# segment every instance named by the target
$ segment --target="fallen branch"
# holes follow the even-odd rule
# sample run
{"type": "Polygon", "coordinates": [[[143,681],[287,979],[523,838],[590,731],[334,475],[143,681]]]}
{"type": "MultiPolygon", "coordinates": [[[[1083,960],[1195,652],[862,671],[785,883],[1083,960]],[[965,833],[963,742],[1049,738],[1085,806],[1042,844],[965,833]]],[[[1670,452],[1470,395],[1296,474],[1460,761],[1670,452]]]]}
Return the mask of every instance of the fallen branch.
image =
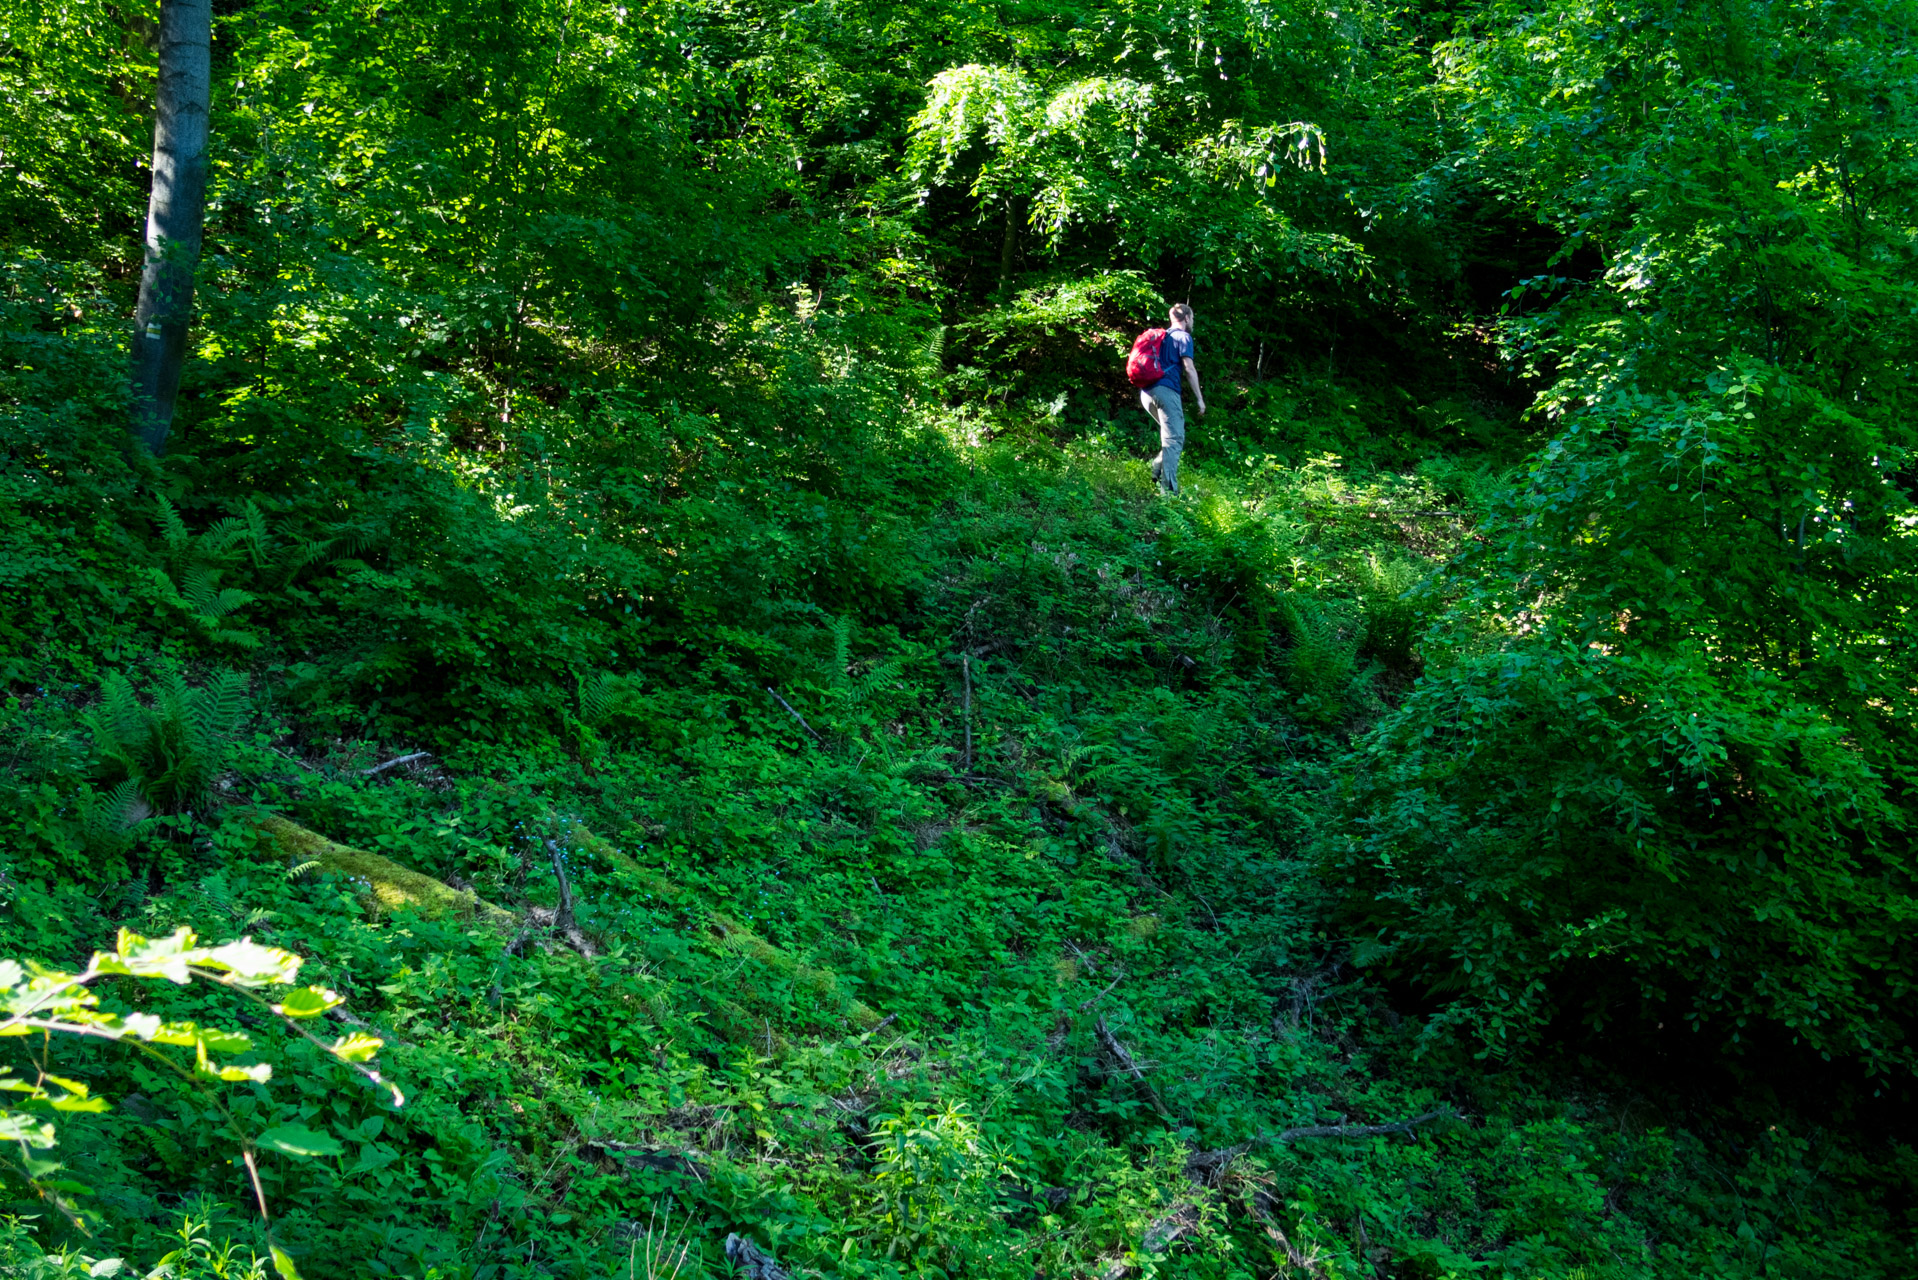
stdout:
{"type": "Polygon", "coordinates": [[[323,871],[339,874],[358,884],[371,909],[390,911],[411,908],[430,918],[451,914],[504,930],[518,923],[512,914],[466,891],[458,891],[433,878],[403,866],[379,854],[339,844],[275,814],[260,818],[254,829],[271,841],[280,854],[295,866],[316,861],[323,871]]]}
{"type": "Polygon", "coordinates": [[[1144,1089],[1158,1114],[1169,1121],[1171,1117],[1158,1092],[1145,1077],[1144,1069],[1137,1063],[1130,1052],[1110,1031],[1101,1014],[1095,1022],[1095,1035],[1111,1061],[1122,1073],[1129,1075],[1144,1089]]]}
{"type": "Polygon", "coordinates": [[[800,725],[820,746],[824,746],[824,740],[807,722],[802,715],[781,697],[771,686],[766,686],[767,691],[800,725]]]}
{"type": "Polygon", "coordinates": [[[1380,1125],[1346,1125],[1294,1127],[1281,1132],[1274,1140],[1284,1142],[1313,1138],[1363,1138],[1388,1135],[1397,1133],[1410,1135],[1415,1127],[1440,1118],[1457,1119],[1456,1114],[1449,1110],[1435,1110],[1404,1120],[1380,1125]]]}
{"type": "Polygon", "coordinates": [[[675,1173],[691,1176],[695,1181],[705,1182],[705,1176],[700,1170],[689,1152],[676,1152],[640,1144],[613,1140],[601,1140],[587,1139],[583,1145],[605,1151],[614,1160],[629,1170],[635,1166],[660,1172],[675,1173]]]}
{"type": "Polygon", "coordinates": [[[423,759],[431,758],[431,752],[420,751],[401,756],[370,768],[361,771],[362,776],[373,776],[398,766],[407,764],[423,759]]]}
{"type": "Polygon", "coordinates": [[[1125,975],[1122,971],[1100,992],[1079,1004],[1078,1011],[1082,1013],[1087,1011],[1101,1000],[1115,988],[1125,975]]]}
{"type": "Polygon", "coordinates": [[[559,899],[552,921],[554,929],[583,956],[590,959],[598,955],[597,950],[576,925],[573,894],[564,868],[562,851],[556,841],[548,839],[546,843],[559,884],[559,899]]]}

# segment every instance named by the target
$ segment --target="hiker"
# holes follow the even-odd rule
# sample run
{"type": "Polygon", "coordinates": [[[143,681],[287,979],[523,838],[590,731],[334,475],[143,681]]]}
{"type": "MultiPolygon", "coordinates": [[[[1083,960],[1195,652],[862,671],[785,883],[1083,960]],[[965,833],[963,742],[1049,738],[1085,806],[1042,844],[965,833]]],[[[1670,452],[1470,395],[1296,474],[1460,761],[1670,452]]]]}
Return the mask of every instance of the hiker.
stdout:
{"type": "MultiPolygon", "coordinates": [[[[1181,371],[1189,378],[1200,418],[1205,416],[1206,406],[1194,360],[1196,348],[1192,331],[1194,316],[1190,307],[1180,302],[1169,310],[1170,329],[1164,332],[1156,356],[1161,375],[1156,381],[1140,386],[1140,403],[1159,428],[1161,451],[1151,462],[1152,473],[1165,491],[1178,494],[1178,463],[1185,441],[1185,420],[1183,407],[1181,371]]],[[[1135,346],[1135,353],[1156,331],[1148,331],[1135,346]]]]}

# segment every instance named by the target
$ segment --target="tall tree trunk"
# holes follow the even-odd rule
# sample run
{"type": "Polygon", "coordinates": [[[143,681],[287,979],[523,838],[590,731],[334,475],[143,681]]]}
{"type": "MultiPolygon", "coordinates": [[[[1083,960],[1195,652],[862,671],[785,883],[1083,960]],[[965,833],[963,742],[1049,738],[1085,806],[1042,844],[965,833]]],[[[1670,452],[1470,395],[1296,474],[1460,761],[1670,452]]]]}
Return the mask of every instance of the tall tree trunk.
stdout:
{"type": "Polygon", "coordinates": [[[1017,221],[1014,199],[1008,196],[1006,204],[999,273],[998,291],[1002,296],[1009,293],[1017,244],[1017,221]]]}
{"type": "Polygon", "coordinates": [[[161,8],[153,176],[142,274],[133,335],[133,431],[156,456],[163,451],[171,423],[186,352],[195,274],[201,251],[205,199],[210,105],[210,0],[163,0],[161,8]]]}

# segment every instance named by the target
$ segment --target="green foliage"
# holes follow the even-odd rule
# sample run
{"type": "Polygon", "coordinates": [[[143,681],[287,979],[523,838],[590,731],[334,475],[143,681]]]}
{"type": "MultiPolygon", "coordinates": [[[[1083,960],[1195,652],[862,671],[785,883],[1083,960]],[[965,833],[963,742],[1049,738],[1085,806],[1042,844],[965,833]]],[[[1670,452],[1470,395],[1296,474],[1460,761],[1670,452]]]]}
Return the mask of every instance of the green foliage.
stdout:
{"type": "Polygon", "coordinates": [[[989,1233],[989,1187],[998,1169],[980,1147],[979,1127],[961,1103],[930,1114],[910,1103],[896,1115],[877,1117],[872,1143],[876,1152],[872,1178],[878,1202],[878,1226],[887,1239],[885,1257],[906,1263],[933,1264],[950,1273],[956,1264],[972,1272],[981,1260],[969,1256],[989,1233]]]}
{"type": "Polygon", "coordinates": [[[1653,64],[1628,49],[1653,28],[1623,18],[1560,23],[1537,45],[1530,17],[1453,46],[1451,83],[1468,98],[1477,147],[1568,233],[1563,256],[1593,244],[1610,256],[1602,279],[1532,279],[1515,288],[1507,339],[1537,368],[1556,360],[1556,380],[1539,400],[1554,432],[1479,543],[1452,571],[1464,604],[1449,617],[1443,661],[1369,743],[1352,794],[1353,829],[1327,856],[1348,885],[1365,955],[1455,1001],[1440,1022],[1468,1021],[1488,1045],[1505,1050],[1566,1009],[1594,1024],[1684,1022],[1728,1048],[1783,1041],[1890,1073],[1913,1065],[1906,995],[1918,970],[1903,924],[1918,901],[1911,842],[1913,506],[1908,484],[1910,370],[1897,348],[1914,279],[1901,255],[1883,251],[1870,209],[1909,207],[1912,171],[1877,160],[1912,123],[1904,37],[1915,15],[1897,5],[1888,11],[1741,9],[1733,43],[1672,10],[1653,64]],[[1793,70],[1806,57],[1883,108],[1823,96],[1793,70]],[[1640,190],[1650,164],[1685,177],[1640,190]],[[1616,123],[1625,102],[1644,126],[1616,123]]]}
{"type": "MultiPolygon", "coordinates": [[[[111,672],[103,684],[100,705],[86,715],[102,780],[116,789],[95,813],[124,828],[135,814],[135,800],[164,815],[204,806],[226,761],[230,740],[247,708],[245,677],[233,672],[217,672],[207,684],[194,688],[179,667],[162,663],[150,705],[142,702],[124,673],[111,672]]],[[[89,813],[90,827],[98,821],[89,813]]]]}
{"type": "MultiPolygon", "coordinates": [[[[88,1240],[21,1181],[0,1189],[0,1269],[61,1274],[147,1257],[178,1273],[478,1279],[722,1274],[726,1237],[752,1238],[795,1274],[1666,1277],[1909,1275],[1913,1159],[1891,1107],[1910,1063],[1911,338],[1910,6],[1603,4],[1081,6],[495,2],[247,3],[219,18],[207,255],[172,455],[125,450],[125,337],[152,72],[141,15],[93,0],[0,14],[0,940],[7,954],[70,958],[115,926],[152,938],[206,920],[304,956],[321,987],[242,1016],[348,1019],[332,1042],[207,1031],[208,1068],[274,1074],[217,1088],[97,1035],[4,1062],[29,1102],[119,1105],[57,1114],[88,1240]],[[1175,298],[1198,308],[1209,418],[1191,425],[1184,496],[1156,495],[1122,348],[1175,298]],[[409,1106],[354,1069],[375,1038],[409,1106]],[[1696,1076],[1677,1089],[1651,1069],[1676,1038],[1696,1076]],[[1458,1118],[1360,1135],[1435,1110],[1458,1118]]],[[[97,1030],[226,1026],[218,991],[100,973],[97,1030]]]]}

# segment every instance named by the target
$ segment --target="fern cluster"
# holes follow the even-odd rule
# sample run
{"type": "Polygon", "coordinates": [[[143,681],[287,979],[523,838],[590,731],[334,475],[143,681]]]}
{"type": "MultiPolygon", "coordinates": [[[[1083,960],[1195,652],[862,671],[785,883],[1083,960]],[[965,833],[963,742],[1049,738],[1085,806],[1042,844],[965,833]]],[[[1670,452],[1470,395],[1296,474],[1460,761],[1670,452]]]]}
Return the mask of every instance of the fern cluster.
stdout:
{"type": "Polygon", "coordinates": [[[125,827],[145,816],[137,812],[141,804],[158,813],[178,813],[203,805],[226,760],[230,738],[246,710],[245,679],[234,672],[218,672],[204,686],[193,687],[176,664],[163,663],[149,703],[143,702],[129,679],[121,672],[110,673],[102,684],[102,702],[85,717],[93,738],[98,776],[113,789],[88,822],[104,832],[111,823],[125,827]]]}
{"type": "Polygon", "coordinates": [[[332,543],[307,539],[281,544],[272,536],[264,511],[250,499],[243,504],[240,515],[222,518],[198,536],[193,535],[173,504],[164,496],[156,497],[163,563],[149,566],[146,573],[160,597],[188,616],[209,642],[245,649],[257,648],[262,641],[252,630],[240,624],[233,615],[258,598],[253,592],[221,584],[222,576],[236,570],[249,571],[258,584],[275,592],[285,587],[301,569],[325,557],[332,543]]]}

